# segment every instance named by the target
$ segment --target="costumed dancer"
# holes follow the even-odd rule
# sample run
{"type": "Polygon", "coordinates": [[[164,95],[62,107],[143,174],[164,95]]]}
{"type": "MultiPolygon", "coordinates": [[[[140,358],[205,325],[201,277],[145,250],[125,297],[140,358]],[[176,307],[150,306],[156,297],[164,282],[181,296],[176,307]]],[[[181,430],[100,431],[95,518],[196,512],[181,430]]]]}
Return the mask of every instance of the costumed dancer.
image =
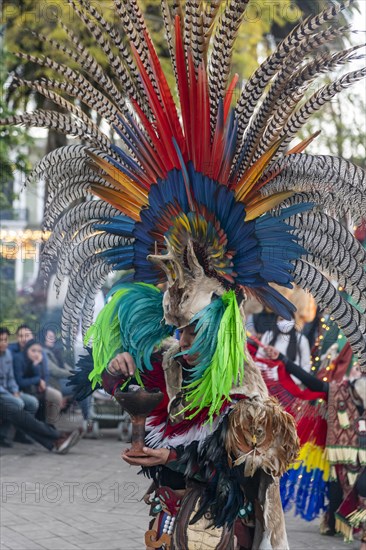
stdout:
{"type": "Polygon", "coordinates": [[[357,302],[366,277],[358,261],[360,252],[352,235],[332,215],[361,218],[366,191],[365,171],[341,158],[303,153],[315,135],[288,150],[290,142],[309,117],[342,90],[365,76],[366,70],[351,71],[325,85],[303,102],[304,95],[318,75],[330,72],[358,57],[357,46],[337,53],[318,53],[321,47],[342,35],[345,29],[336,25],[337,16],[350,2],[333,5],[301,23],[258,68],[233,101],[238,75],[230,76],[231,53],[249,1],[232,0],[223,6],[221,1],[176,3],[161,2],[163,18],[179,99],[178,110],[137,1],[113,1],[124,33],[106,21],[94,6],[83,0],[69,2],[107,57],[113,80],[67,27],[68,45],[41,36],[74,61],[72,69],[50,58],[21,54],[26,60],[54,70],[56,78],[37,81],[14,80],[14,86],[25,85],[63,108],[63,112],[41,110],[3,119],[0,123],[45,126],[83,139],[83,144],[66,146],[48,154],[33,170],[30,179],[47,178],[49,188],[45,226],[54,230],[44,249],[43,271],[47,274],[54,258],[59,257],[55,285],[59,289],[66,275],[70,278],[63,313],[64,341],[73,342],[81,316],[84,334],[92,321],[94,296],[112,270],[130,270],[132,284],[118,284],[85,339],[92,339],[94,368],[77,372],[80,398],[102,383],[117,396],[121,390],[119,375],[129,367],[136,383],[150,389],[160,387],[166,397],[150,417],[144,466],[152,467],[151,459],[158,456],[156,479],[158,504],[164,511],[148,536],[149,547],[182,548],[232,548],[235,532],[241,548],[288,549],[277,479],[298,452],[293,421],[268,394],[259,371],[247,355],[241,308],[247,295],[252,295],[285,319],[291,319],[295,309],[270,283],[289,288],[293,282],[311,291],[321,307],[328,309],[343,329],[361,363],[366,365],[365,316],[345,301],[322,273],[329,270],[343,278],[357,302]],[[184,496],[161,486],[165,465],[169,471],[174,461],[185,472],[184,496]],[[118,145],[79,107],[63,96],[75,97],[106,122],[118,138],[118,145]],[[159,357],[159,349],[176,328],[181,328],[180,350],[173,347],[159,357]],[[182,353],[189,368],[180,366],[175,353],[182,353]],[[163,282],[169,287],[164,294],[154,286],[163,282]],[[100,200],[79,200],[94,193],[100,200]],[[185,344],[189,331],[191,348],[185,344]],[[237,520],[246,528],[240,533],[237,520]]]}
{"type": "MultiPolygon", "coordinates": [[[[343,533],[345,540],[352,541],[355,532],[360,537],[362,550],[366,548],[366,370],[355,363],[348,379],[329,382],[311,375],[272,346],[268,346],[266,350],[268,357],[274,361],[281,361],[281,400],[287,401],[287,410],[291,411],[299,421],[299,430],[302,437],[301,466],[297,464],[285,475],[282,486],[285,504],[295,502],[297,511],[304,519],[311,520],[324,506],[324,493],[327,486],[329,503],[327,513],[327,530],[325,534],[343,533]],[[327,405],[326,415],[323,406],[313,408],[313,413],[309,415],[309,407],[305,409],[307,418],[297,411],[302,396],[306,399],[325,398],[327,405]],[[312,393],[303,394],[294,392],[290,375],[297,376],[312,393]],[[297,399],[283,399],[286,391],[297,395],[297,399]],[[328,480],[328,487],[323,481],[328,480]],[[315,454],[319,455],[314,459],[315,454]]],[[[275,395],[277,390],[269,385],[275,395]]]]}

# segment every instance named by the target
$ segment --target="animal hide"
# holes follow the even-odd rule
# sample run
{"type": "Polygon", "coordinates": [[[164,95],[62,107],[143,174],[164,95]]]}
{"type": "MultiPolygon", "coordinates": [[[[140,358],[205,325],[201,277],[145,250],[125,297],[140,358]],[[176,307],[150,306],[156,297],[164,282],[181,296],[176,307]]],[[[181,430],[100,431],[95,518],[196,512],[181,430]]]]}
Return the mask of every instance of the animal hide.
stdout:
{"type": "Polygon", "coordinates": [[[280,477],[296,458],[299,451],[299,442],[293,417],[288,413],[283,411],[278,401],[271,396],[264,400],[257,398],[242,400],[235,405],[229,415],[229,424],[226,442],[226,449],[229,457],[234,457],[233,465],[237,466],[245,462],[244,476],[252,476],[259,467],[273,477],[280,477]]]}

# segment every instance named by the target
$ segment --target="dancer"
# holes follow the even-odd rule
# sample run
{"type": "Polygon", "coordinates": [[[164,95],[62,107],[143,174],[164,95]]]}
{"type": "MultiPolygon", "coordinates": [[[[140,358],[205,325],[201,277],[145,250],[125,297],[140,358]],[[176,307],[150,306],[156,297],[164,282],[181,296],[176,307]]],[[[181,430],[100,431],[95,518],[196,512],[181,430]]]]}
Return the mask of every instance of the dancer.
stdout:
{"type": "MultiPolygon", "coordinates": [[[[359,532],[361,540],[361,549],[366,550],[366,420],[365,416],[366,406],[366,373],[362,377],[358,364],[353,365],[349,379],[330,383],[320,380],[309,374],[303,369],[274,347],[269,346],[265,349],[267,354],[273,361],[281,361],[285,366],[287,372],[301,380],[306,387],[315,392],[323,392],[327,397],[327,425],[325,446],[327,459],[331,467],[331,473],[329,489],[328,524],[328,534],[333,534],[337,531],[344,533],[346,541],[353,541],[353,531],[359,532]]],[[[299,498],[304,502],[304,493],[301,479],[299,479],[292,500],[299,498]]],[[[313,487],[312,492],[319,492],[319,487],[313,487]]]]}
{"type": "Polygon", "coordinates": [[[113,80],[69,29],[70,45],[50,43],[73,59],[72,70],[48,57],[26,59],[54,70],[57,78],[22,83],[63,107],[63,113],[48,111],[22,114],[2,120],[2,124],[25,124],[52,127],[83,139],[83,144],[64,147],[47,155],[29,177],[49,180],[48,207],[44,225],[54,230],[44,249],[43,272],[48,274],[54,258],[58,257],[56,288],[68,274],[69,284],[63,314],[63,338],[72,343],[81,318],[86,341],[92,340],[94,369],[76,373],[80,396],[103,383],[113,394],[136,383],[150,389],[161,388],[165,398],[149,418],[146,461],[159,455],[155,478],[158,503],[164,513],[146,535],[149,547],[191,548],[198,537],[203,547],[232,548],[236,536],[242,548],[288,548],[277,479],[297,453],[297,441],[292,420],[268,394],[259,371],[247,355],[242,309],[248,293],[289,321],[295,309],[271,284],[289,287],[293,282],[311,291],[321,307],[328,308],[349,339],[362,367],[366,364],[365,317],[330,284],[323,271],[334,273],[359,303],[366,276],[359,262],[365,259],[351,234],[330,213],[360,219],[366,190],[364,171],[343,159],[303,153],[315,135],[288,150],[289,143],[311,114],[345,88],[364,77],[366,70],[352,71],[324,86],[303,102],[304,95],[317,77],[357,58],[357,48],[319,55],[319,49],[345,32],[333,23],[350,2],[333,5],[301,23],[258,68],[233,101],[238,76],[229,77],[234,40],[244,19],[247,0],[207,3],[162,3],[162,11],[179,101],[178,110],[137,1],[115,1],[115,8],[124,33],[112,26],[94,6],[82,0],[70,4],[107,56],[113,80]],[[112,290],[107,304],[87,333],[93,314],[93,297],[111,270],[127,270],[130,276],[112,290]],[[173,494],[161,484],[162,454],[184,472],[184,494],[173,494]],[[115,134],[113,142],[78,105],[72,105],[61,93],[77,99],[104,119],[115,134]],[[112,375],[122,355],[135,379],[123,382],[112,375]],[[182,329],[179,348],[164,343],[178,329],[182,329]],[[188,332],[195,335],[188,347],[183,342],[188,332]],[[92,193],[100,200],[79,203],[92,193]],[[163,294],[156,286],[165,283],[168,288],[163,294]],[[238,520],[246,526],[242,534],[237,528],[238,520]]]}
{"type": "MultiPolygon", "coordinates": [[[[260,362],[260,358],[265,358],[267,346],[276,348],[285,355],[295,361],[305,370],[309,372],[311,367],[310,362],[311,357],[309,344],[307,338],[297,330],[294,319],[288,321],[278,316],[275,324],[272,330],[265,332],[261,339],[261,345],[258,349],[256,356],[259,361],[259,365],[261,369],[266,369],[266,376],[274,377],[274,379],[278,379],[275,367],[267,370],[264,364],[260,362]]],[[[300,380],[296,382],[300,385],[300,380]]]]}

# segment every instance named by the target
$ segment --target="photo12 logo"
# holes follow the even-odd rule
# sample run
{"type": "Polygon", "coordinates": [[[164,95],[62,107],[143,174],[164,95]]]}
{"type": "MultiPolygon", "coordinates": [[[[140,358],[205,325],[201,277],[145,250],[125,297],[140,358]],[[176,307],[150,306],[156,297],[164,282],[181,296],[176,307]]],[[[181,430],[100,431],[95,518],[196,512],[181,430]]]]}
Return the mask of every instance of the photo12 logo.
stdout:
{"type": "Polygon", "coordinates": [[[105,486],[101,483],[97,482],[92,482],[82,483],[74,481],[64,481],[60,482],[52,481],[46,483],[34,482],[16,482],[6,481],[1,483],[1,503],[5,503],[39,504],[43,502],[50,504],[65,502],[72,504],[81,502],[93,504],[103,500],[116,504],[121,503],[135,503],[141,501],[145,490],[134,482],[129,481],[120,483],[116,482],[109,486],[105,486]]]}

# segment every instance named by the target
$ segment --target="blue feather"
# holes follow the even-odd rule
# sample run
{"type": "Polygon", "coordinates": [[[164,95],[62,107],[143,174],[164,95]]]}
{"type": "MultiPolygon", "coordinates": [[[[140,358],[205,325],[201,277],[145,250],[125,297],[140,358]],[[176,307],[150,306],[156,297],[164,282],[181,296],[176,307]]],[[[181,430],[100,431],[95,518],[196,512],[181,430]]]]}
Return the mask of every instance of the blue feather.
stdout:
{"type": "MultiPolygon", "coordinates": [[[[110,146],[112,150],[116,152],[131,169],[141,176],[145,175],[143,171],[139,165],[132,159],[130,155],[121,149],[121,148],[114,144],[111,144],[110,146]]],[[[137,158],[141,158],[140,157],[138,150],[134,147],[132,143],[130,143],[126,138],[126,143],[129,148],[134,152],[137,158]]]]}
{"type": "MultiPolygon", "coordinates": [[[[73,396],[77,401],[81,401],[85,399],[92,394],[94,390],[89,379],[89,375],[93,369],[93,360],[90,348],[87,348],[87,354],[81,355],[72,373],[68,378],[67,386],[71,387],[73,391],[73,396]]],[[[100,386],[98,383],[96,388],[97,390],[100,386]]]]}
{"type": "Polygon", "coordinates": [[[192,323],[197,322],[195,329],[196,335],[194,342],[190,350],[178,353],[177,356],[184,354],[193,355],[198,354],[198,361],[195,367],[190,369],[191,375],[190,382],[200,379],[210,364],[217,346],[217,335],[223,315],[225,311],[225,307],[220,297],[211,303],[193,317],[192,323]]]}

